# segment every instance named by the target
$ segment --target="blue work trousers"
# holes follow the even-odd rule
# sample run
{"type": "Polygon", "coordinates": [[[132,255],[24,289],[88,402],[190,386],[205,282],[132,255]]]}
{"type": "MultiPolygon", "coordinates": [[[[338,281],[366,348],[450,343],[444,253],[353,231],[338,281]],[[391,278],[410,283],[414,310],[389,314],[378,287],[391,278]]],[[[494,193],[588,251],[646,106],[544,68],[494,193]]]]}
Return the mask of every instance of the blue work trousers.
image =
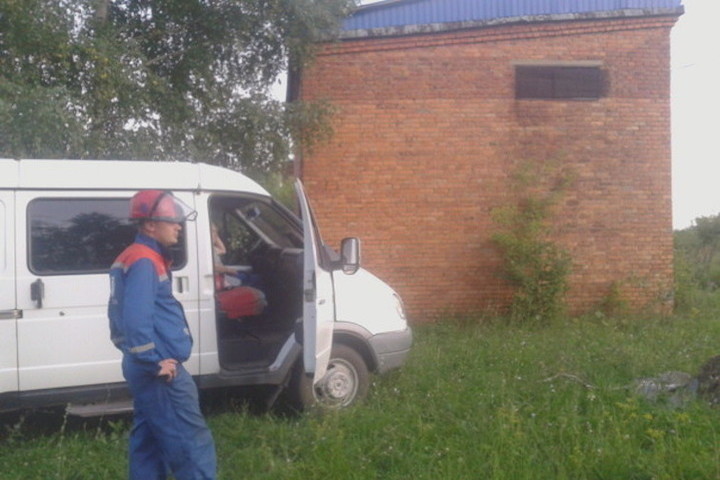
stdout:
{"type": "Polygon", "coordinates": [[[129,454],[130,472],[129,476],[131,480],[166,480],[169,470],[177,480],[208,480],[216,478],[216,456],[213,438],[200,410],[197,387],[191,376],[182,366],[178,365],[176,377],[170,382],[163,378],[150,375],[130,359],[124,358],[123,363],[123,372],[134,398],[134,422],[130,436],[129,454]]]}

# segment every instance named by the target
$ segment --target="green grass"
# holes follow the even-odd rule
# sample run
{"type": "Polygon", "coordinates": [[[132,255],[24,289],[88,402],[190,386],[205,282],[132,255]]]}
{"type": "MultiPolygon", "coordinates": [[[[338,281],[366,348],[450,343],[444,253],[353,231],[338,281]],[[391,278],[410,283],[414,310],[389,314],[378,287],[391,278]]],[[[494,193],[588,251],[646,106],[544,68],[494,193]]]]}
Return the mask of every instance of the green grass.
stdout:
{"type": "MultiPolygon", "coordinates": [[[[664,319],[582,319],[544,327],[478,325],[468,320],[416,327],[416,343],[405,369],[375,381],[368,401],[350,410],[326,414],[312,413],[297,417],[251,414],[238,402],[222,402],[209,407],[208,418],[218,446],[220,479],[537,479],[720,479],[720,413],[697,399],[680,408],[639,398],[628,386],[636,379],[678,369],[695,375],[706,359],[719,353],[720,320],[696,310],[684,316],[664,319]]],[[[104,424],[67,422],[59,415],[47,417],[56,424],[42,429],[13,421],[0,426],[0,479],[117,479],[125,477],[127,425],[125,418],[104,424]]]]}

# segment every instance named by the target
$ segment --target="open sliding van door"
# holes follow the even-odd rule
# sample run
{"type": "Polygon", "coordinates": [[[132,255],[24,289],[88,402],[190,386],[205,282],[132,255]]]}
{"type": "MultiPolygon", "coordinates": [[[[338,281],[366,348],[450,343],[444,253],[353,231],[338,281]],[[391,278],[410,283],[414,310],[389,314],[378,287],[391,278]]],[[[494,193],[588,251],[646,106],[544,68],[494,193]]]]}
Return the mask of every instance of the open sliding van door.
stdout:
{"type": "Polygon", "coordinates": [[[17,339],[17,321],[19,314],[16,304],[15,289],[15,259],[14,236],[14,193],[10,191],[0,191],[0,394],[8,392],[16,392],[18,388],[17,339]]]}
{"type": "Polygon", "coordinates": [[[303,332],[304,340],[303,359],[305,372],[313,375],[313,383],[317,383],[325,375],[331,353],[334,315],[334,296],[331,273],[323,269],[320,262],[321,242],[310,207],[301,182],[297,179],[295,186],[302,217],[304,234],[303,301],[303,332]]]}

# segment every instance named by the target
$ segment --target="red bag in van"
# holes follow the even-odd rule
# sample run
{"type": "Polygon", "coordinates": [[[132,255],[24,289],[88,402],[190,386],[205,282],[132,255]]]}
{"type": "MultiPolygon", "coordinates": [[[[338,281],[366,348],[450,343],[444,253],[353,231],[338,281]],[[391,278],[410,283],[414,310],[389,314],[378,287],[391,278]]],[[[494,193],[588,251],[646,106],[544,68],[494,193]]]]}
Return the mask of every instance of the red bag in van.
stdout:
{"type": "Polygon", "coordinates": [[[267,301],[263,292],[253,287],[241,286],[227,290],[221,291],[217,295],[220,310],[224,312],[229,319],[236,319],[260,314],[267,305],[267,301]]]}

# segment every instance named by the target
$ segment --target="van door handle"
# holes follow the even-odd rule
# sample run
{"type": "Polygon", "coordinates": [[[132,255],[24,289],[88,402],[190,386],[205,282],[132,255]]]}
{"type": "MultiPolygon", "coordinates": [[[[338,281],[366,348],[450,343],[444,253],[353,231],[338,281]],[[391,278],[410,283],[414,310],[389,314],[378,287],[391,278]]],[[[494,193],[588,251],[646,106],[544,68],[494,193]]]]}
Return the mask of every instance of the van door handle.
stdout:
{"type": "Polygon", "coordinates": [[[4,310],[0,311],[0,320],[11,320],[18,319],[22,318],[23,314],[22,310],[14,309],[10,310],[4,310]]]}
{"type": "Polygon", "coordinates": [[[310,302],[315,302],[317,293],[316,286],[316,274],[314,271],[310,280],[312,287],[304,289],[304,301],[309,303],[310,302]]]}
{"type": "Polygon", "coordinates": [[[36,306],[39,308],[43,308],[44,290],[44,284],[41,279],[37,279],[36,281],[31,284],[31,300],[36,302],[36,306]]]}
{"type": "Polygon", "coordinates": [[[314,302],[316,298],[316,291],[313,287],[312,289],[308,289],[304,290],[304,298],[305,302],[314,302]]]}
{"type": "Polygon", "coordinates": [[[187,277],[181,276],[183,277],[176,277],[176,288],[178,293],[181,294],[187,291],[189,291],[189,278],[187,277]]]}

